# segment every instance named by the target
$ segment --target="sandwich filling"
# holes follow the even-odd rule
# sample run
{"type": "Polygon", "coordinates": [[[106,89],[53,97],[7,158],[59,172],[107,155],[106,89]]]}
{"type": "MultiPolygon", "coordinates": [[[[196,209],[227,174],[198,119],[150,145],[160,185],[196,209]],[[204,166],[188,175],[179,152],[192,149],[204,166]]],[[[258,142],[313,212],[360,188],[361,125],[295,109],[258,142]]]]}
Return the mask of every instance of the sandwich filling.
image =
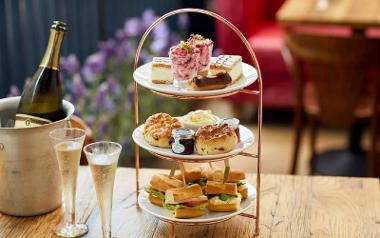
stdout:
{"type": "Polygon", "coordinates": [[[150,195],[159,199],[163,201],[165,200],[165,194],[162,192],[155,189],[150,186],[146,187],[145,186],[145,191],[150,195]]]}
{"type": "Polygon", "coordinates": [[[221,194],[214,194],[208,195],[210,203],[217,205],[222,204],[240,204],[241,200],[241,195],[238,193],[237,195],[221,194]]]}
{"type": "Polygon", "coordinates": [[[207,180],[207,178],[203,177],[197,180],[193,181],[187,183],[188,185],[197,184],[201,186],[202,187],[206,186],[207,180]]]}
{"type": "Polygon", "coordinates": [[[163,206],[166,209],[174,212],[178,209],[190,209],[203,210],[207,209],[208,200],[207,196],[203,195],[201,187],[197,184],[195,184],[182,188],[170,189],[166,191],[165,196],[165,202],[163,206]]]}

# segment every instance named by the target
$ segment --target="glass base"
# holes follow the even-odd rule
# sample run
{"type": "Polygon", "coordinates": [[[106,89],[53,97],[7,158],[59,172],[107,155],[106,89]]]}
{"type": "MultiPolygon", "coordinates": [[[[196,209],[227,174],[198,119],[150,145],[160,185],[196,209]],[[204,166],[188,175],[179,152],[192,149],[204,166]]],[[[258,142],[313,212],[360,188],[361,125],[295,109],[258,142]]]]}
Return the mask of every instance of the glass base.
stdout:
{"type": "Polygon", "coordinates": [[[62,237],[78,237],[83,235],[87,233],[88,232],[88,228],[86,224],[59,224],[55,230],[55,234],[62,237]]]}

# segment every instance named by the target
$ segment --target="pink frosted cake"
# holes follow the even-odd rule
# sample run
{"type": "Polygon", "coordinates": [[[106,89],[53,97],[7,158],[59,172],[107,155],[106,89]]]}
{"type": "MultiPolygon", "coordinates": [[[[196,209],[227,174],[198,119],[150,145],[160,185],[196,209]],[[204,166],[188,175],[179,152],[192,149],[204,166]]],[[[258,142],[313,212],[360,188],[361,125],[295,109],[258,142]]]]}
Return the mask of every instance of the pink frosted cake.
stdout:
{"type": "Polygon", "coordinates": [[[198,34],[191,34],[190,38],[187,41],[189,44],[198,49],[199,49],[200,55],[197,65],[197,73],[200,75],[206,76],[208,73],[210,67],[212,51],[213,47],[213,41],[209,39],[205,39],[202,35],[198,34]]]}
{"type": "Polygon", "coordinates": [[[181,41],[181,43],[177,45],[170,48],[169,52],[169,56],[172,62],[172,72],[174,77],[173,84],[176,87],[185,87],[189,86],[190,80],[194,78],[197,74],[197,64],[199,57],[199,50],[190,45],[189,43],[181,41]]]}

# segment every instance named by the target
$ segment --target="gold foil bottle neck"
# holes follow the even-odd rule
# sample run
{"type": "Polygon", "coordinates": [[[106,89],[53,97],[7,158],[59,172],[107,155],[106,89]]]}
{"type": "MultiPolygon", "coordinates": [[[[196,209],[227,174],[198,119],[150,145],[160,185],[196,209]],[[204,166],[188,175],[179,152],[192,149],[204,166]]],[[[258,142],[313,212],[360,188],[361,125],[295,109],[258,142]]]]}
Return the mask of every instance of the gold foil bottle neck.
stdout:
{"type": "Polygon", "coordinates": [[[59,70],[60,55],[60,51],[64,36],[66,29],[67,31],[66,24],[58,21],[54,21],[52,26],[50,30],[50,34],[47,48],[46,49],[44,56],[39,66],[49,68],[55,70],[59,70]]]}

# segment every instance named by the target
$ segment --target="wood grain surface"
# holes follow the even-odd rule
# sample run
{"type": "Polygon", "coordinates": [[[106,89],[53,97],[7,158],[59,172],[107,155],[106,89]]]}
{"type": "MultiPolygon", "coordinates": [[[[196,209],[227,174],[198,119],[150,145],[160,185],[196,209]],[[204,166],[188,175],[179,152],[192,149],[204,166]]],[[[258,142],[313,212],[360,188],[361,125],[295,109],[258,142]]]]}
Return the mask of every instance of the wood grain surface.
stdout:
{"type": "MultiPolygon", "coordinates": [[[[263,175],[262,179],[261,216],[261,232],[259,237],[375,237],[380,237],[380,200],[379,179],[369,178],[319,177],[280,175],[263,175]]],[[[167,224],[138,209],[135,205],[135,169],[118,168],[114,192],[112,224],[113,237],[167,237],[168,231],[167,224]]],[[[50,214],[25,218],[0,215],[0,237],[14,238],[55,237],[53,230],[62,217],[62,210],[58,209],[50,214]]],[[[232,237],[252,237],[254,233],[254,220],[238,216],[226,222],[212,225],[198,227],[184,226],[175,226],[176,237],[232,237]]],[[[78,220],[89,224],[90,232],[83,237],[101,237],[101,227],[92,180],[89,168],[81,167],[77,195],[77,208],[78,220]]],[[[163,170],[143,169],[141,173],[141,185],[146,184],[152,174],[163,170]]],[[[254,183],[254,174],[248,174],[248,180],[254,183]]]]}
{"type": "Polygon", "coordinates": [[[284,23],[309,24],[307,23],[316,24],[326,24],[343,25],[355,28],[377,27],[380,26],[380,0],[287,0],[277,13],[277,18],[279,22],[284,23]]]}

